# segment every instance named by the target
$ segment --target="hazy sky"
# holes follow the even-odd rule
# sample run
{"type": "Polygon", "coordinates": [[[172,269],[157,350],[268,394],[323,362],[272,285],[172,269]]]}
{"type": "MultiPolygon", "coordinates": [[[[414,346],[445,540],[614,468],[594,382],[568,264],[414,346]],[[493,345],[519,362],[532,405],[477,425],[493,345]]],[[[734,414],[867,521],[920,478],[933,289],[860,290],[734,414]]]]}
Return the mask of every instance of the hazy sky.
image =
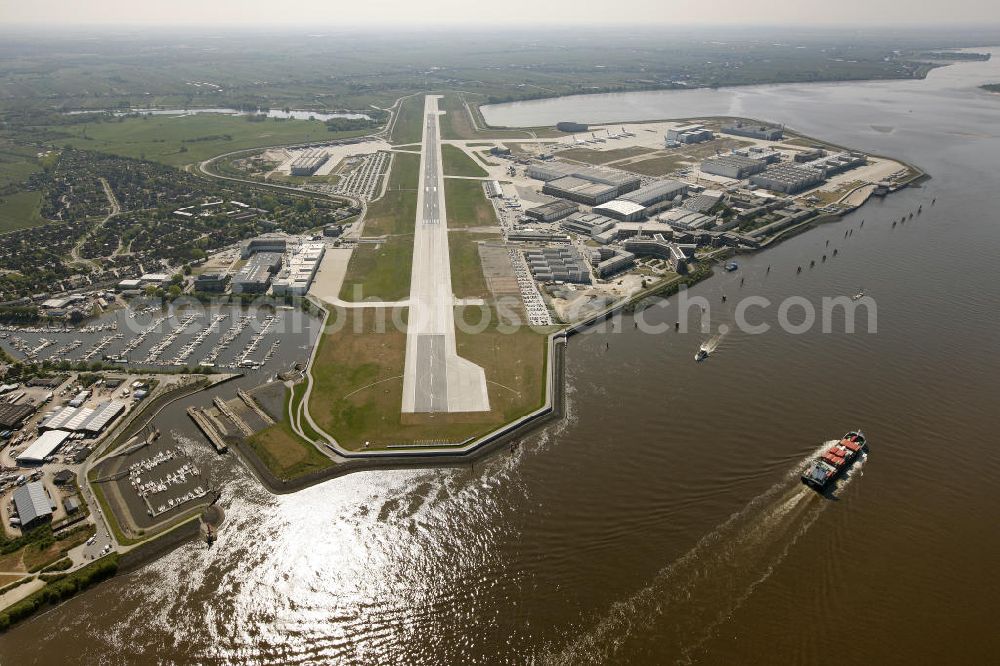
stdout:
{"type": "Polygon", "coordinates": [[[584,23],[665,24],[819,24],[960,23],[967,24],[1000,23],[1000,0],[800,0],[617,0],[612,2],[579,0],[0,0],[0,26],[27,23],[51,25],[140,23],[155,26],[175,24],[202,24],[213,27],[241,25],[436,24],[473,23],[485,26],[496,23],[532,25],[584,23]]]}

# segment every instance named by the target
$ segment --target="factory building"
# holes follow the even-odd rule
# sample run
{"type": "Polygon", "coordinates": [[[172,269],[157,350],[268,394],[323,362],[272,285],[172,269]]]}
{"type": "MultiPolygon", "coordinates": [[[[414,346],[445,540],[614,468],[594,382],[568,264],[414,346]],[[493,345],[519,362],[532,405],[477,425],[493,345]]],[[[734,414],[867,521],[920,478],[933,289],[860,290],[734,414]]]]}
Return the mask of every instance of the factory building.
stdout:
{"type": "Polygon", "coordinates": [[[620,193],[618,188],[613,185],[594,182],[573,176],[568,176],[546,182],[542,191],[546,194],[563,198],[593,206],[612,200],[620,193]]]}
{"type": "Polygon", "coordinates": [[[806,166],[799,166],[788,163],[781,163],[770,166],[763,172],[751,177],[750,181],[752,185],[773,191],[788,194],[795,194],[823,182],[825,172],[806,166]]]}
{"type": "Polygon", "coordinates": [[[35,481],[16,489],[13,494],[13,503],[18,516],[18,520],[22,533],[26,531],[51,521],[53,510],[51,501],[41,481],[35,481]]]}
{"type": "Polygon", "coordinates": [[[237,273],[232,280],[232,290],[233,294],[252,293],[265,293],[270,286],[272,276],[280,269],[283,259],[283,255],[275,252],[259,252],[252,255],[247,263],[237,273]]]}
{"type": "Polygon", "coordinates": [[[652,209],[662,208],[670,202],[686,194],[689,188],[687,184],[674,180],[657,180],[628,193],[614,200],[595,207],[594,212],[622,221],[635,221],[640,220],[649,215],[652,209]]]}
{"type": "Polygon", "coordinates": [[[761,173],[768,166],[764,161],[749,157],[735,154],[729,154],[709,158],[703,161],[700,167],[702,172],[738,180],[742,180],[754,174],[761,173]]]}
{"type": "Polygon", "coordinates": [[[304,151],[297,157],[292,162],[290,166],[290,173],[294,176],[312,176],[329,158],[328,154],[323,149],[313,149],[304,151]]]}
{"type": "Polygon", "coordinates": [[[615,227],[616,221],[600,214],[588,213],[577,213],[566,218],[559,224],[563,230],[592,238],[596,235],[615,227]]]}
{"type": "Polygon", "coordinates": [[[507,237],[508,241],[523,242],[554,243],[570,243],[570,238],[564,234],[551,233],[532,229],[523,229],[508,233],[507,237]]]}
{"type": "Polygon", "coordinates": [[[667,224],[674,229],[687,230],[693,230],[711,227],[715,225],[717,219],[696,212],[690,211],[681,208],[668,211],[658,217],[658,220],[667,224]]]}
{"type": "Polygon", "coordinates": [[[526,210],[524,214],[533,219],[545,222],[552,222],[577,212],[579,209],[578,205],[564,200],[557,200],[526,210]]]}
{"type": "Polygon", "coordinates": [[[701,193],[688,199],[683,203],[682,207],[686,210],[704,214],[710,210],[720,202],[723,195],[721,191],[713,190],[706,190],[701,193]]]}
{"type": "Polygon", "coordinates": [[[591,280],[591,273],[576,250],[572,248],[542,248],[524,251],[524,258],[535,279],[540,282],[551,282],[556,281],[585,284],[589,284],[591,280]]]}
{"type": "Polygon", "coordinates": [[[759,160],[763,161],[767,164],[771,164],[779,162],[782,156],[780,152],[771,148],[756,146],[749,146],[732,150],[732,154],[759,160]]]}
{"type": "Polygon", "coordinates": [[[783,139],[783,128],[779,126],[771,126],[755,123],[744,123],[740,120],[730,125],[721,127],[722,133],[738,136],[773,141],[777,141],[783,139]]]}
{"type": "Polygon", "coordinates": [[[66,406],[56,411],[38,426],[40,430],[79,432],[97,434],[101,432],[125,411],[125,403],[119,400],[111,400],[99,404],[91,408],[79,406],[66,406]]]}
{"type": "Polygon", "coordinates": [[[637,203],[645,207],[649,207],[660,202],[672,200],[687,193],[689,188],[688,184],[675,180],[666,179],[654,181],[640,188],[621,197],[621,200],[637,203]]]}
{"type": "Polygon", "coordinates": [[[826,156],[827,155],[826,151],[820,148],[812,148],[812,149],[796,152],[793,157],[794,162],[799,163],[805,163],[814,161],[826,156]]]}
{"type": "Polygon", "coordinates": [[[262,235],[244,242],[241,248],[241,259],[248,259],[253,255],[259,252],[280,253],[285,253],[289,239],[286,234],[278,233],[271,233],[262,235]]]}
{"type": "Polygon", "coordinates": [[[45,460],[56,452],[70,435],[69,431],[61,430],[50,430],[43,433],[23,451],[16,456],[16,461],[19,466],[31,466],[44,464],[45,460]]]}
{"type": "Polygon", "coordinates": [[[321,243],[304,243],[297,250],[293,251],[286,264],[277,277],[272,281],[272,288],[274,296],[282,296],[286,295],[297,296],[305,295],[308,291],[314,278],[325,251],[325,246],[321,243]]]}
{"type": "Polygon", "coordinates": [[[804,165],[821,171],[827,177],[867,164],[867,155],[856,152],[844,152],[831,155],[808,163],[804,165]]]}
{"type": "Polygon", "coordinates": [[[644,218],[646,213],[647,208],[641,204],[623,199],[616,199],[593,207],[593,212],[616,220],[625,221],[636,221],[644,218]]]}
{"type": "Polygon", "coordinates": [[[19,428],[27,418],[33,414],[36,410],[35,406],[27,403],[23,404],[14,404],[3,402],[0,405],[0,428],[8,430],[19,428]]]}
{"type": "Polygon", "coordinates": [[[544,181],[543,192],[547,194],[593,206],[609,201],[639,188],[641,180],[638,176],[615,170],[587,167],[557,162],[543,164],[532,164],[525,170],[528,177],[544,181]]]}
{"type": "Polygon", "coordinates": [[[690,124],[667,130],[665,138],[667,144],[688,144],[697,143],[710,140],[714,138],[713,133],[702,125],[698,124],[690,124]]]}

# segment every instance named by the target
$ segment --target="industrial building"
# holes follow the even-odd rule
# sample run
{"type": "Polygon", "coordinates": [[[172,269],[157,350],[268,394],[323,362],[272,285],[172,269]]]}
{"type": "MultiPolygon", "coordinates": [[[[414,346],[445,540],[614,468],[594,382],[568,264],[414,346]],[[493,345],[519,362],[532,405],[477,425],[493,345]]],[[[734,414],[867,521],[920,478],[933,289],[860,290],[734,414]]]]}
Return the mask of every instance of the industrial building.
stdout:
{"type": "Polygon", "coordinates": [[[594,212],[607,217],[622,221],[633,221],[645,218],[647,208],[641,204],[623,199],[616,199],[593,207],[594,212]]]}
{"type": "Polygon", "coordinates": [[[793,159],[795,163],[802,163],[811,162],[819,159],[827,155],[826,151],[818,147],[794,153],[793,159]]]}
{"type": "Polygon", "coordinates": [[[253,255],[260,252],[279,253],[283,253],[286,251],[289,238],[286,234],[278,233],[271,233],[262,235],[246,241],[242,244],[241,251],[241,259],[248,259],[253,255]]]}
{"type": "Polygon", "coordinates": [[[714,226],[717,219],[698,213],[681,208],[668,211],[658,217],[658,220],[669,225],[672,228],[683,230],[692,230],[705,228],[714,226]]]}
{"type": "Polygon", "coordinates": [[[305,295],[309,289],[316,273],[325,251],[325,246],[321,243],[316,242],[312,243],[304,243],[292,253],[284,267],[272,283],[272,288],[274,296],[282,296],[286,295],[297,296],[305,295]]]}
{"type": "Polygon", "coordinates": [[[270,286],[272,277],[280,269],[283,259],[283,255],[275,252],[259,252],[252,255],[248,262],[240,269],[232,280],[232,290],[234,294],[251,293],[265,293],[270,286]]]}
{"type": "Polygon", "coordinates": [[[721,191],[713,190],[706,190],[701,193],[688,199],[683,203],[682,207],[687,210],[700,213],[706,213],[714,207],[721,201],[723,194],[721,191]]]}
{"type": "Polygon", "coordinates": [[[543,193],[593,206],[609,201],[639,188],[641,181],[639,176],[615,170],[594,168],[558,162],[543,164],[531,164],[526,170],[527,176],[544,182],[543,193]]]}
{"type": "Polygon", "coordinates": [[[754,174],[763,172],[768,164],[762,160],[735,154],[730,154],[708,158],[702,162],[700,168],[702,172],[738,180],[742,180],[754,174]]]}
{"type": "Polygon", "coordinates": [[[524,229],[510,232],[507,236],[508,241],[523,242],[556,243],[568,243],[571,239],[564,234],[553,233],[531,229],[524,229]]]}
{"type": "Polygon", "coordinates": [[[20,427],[24,420],[33,414],[36,410],[35,406],[28,404],[13,404],[4,402],[0,404],[0,428],[7,430],[12,430],[20,427]]]}
{"type": "Polygon", "coordinates": [[[668,144],[688,144],[697,143],[710,140],[714,138],[713,133],[700,124],[690,124],[667,130],[665,139],[668,144]]]}
{"type": "Polygon", "coordinates": [[[303,152],[293,160],[290,166],[290,173],[294,176],[312,176],[329,158],[328,154],[323,149],[312,149],[303,152]]]}
{"type": "Polygon", "coordinates": [[[752,185],[773,191],[788,194],[794,194],[819,184],[824,181],[824,172],[808,166],[799,166],[788,163],[779,163],[768,167],[765,171],[751,177],[750,181],[752,185]]]}
{"type": "Polygon", "coordinates": [[[56,411],[39,425],[40,430],[54,430],[98,434],[125,411],[125,403],[119,400],[110,400],[99,404],[91,408],[79,406],[66,406],[56,411]]]}
{"type": "Polygon", "coordinates": [[[634,202],[646,207],[665,201],[673,201],[676,197],[685,195],[689,188],[688,184],[675,180],[665,179],[653,181],[642,187],[621,197],[621,200],[634,202]]]}
{"type": "Polygon", "coordinates": [[[760,160],[768,164],[772,164],[780,161],[782,156],[780,152],[771,148],[758,146],[749,146],[747,147],[739,148],[732,150],[732,154],[750,158],[760,160]]]}
{"type": "Polygon", "coordinates": [[[777,141],[783,139],[783,128],[779,126],[770,126],[762,124],[752,123],[745,123],[739,121],[721,128],[722,133],[738,136],[773,141],[777,141]]]}
{"type": "Polygon", "coordinates": [[[524,258],[535,279],[540,282],[551,282],[555,281],[588,284],[592,281],[590,271],[576,250],[568,248],[544,248],[524,251],[524,258]]]}
{"type": "Polygon", "coordinates": [[[546,182],[543,187],[543,193],[579,202],[588,205],[594,206],[612,200],[622,192],[618,186],[609,184],[596,182],[574,176],[568,176],[546,182]]]}
{"type": "Polygon", "coordinates": [[[202,292],[211,292],[220,293],[226,290],[229,280],[229,276],[223,273],[203,273],[196,278],[194,284],[195,291],[202,292]]]}
{"type": "Polygon", "coordinates": [[[857,152],[843,152],[821,158],[807,163],[804,166],[810,167],[819,170],[827,177],[867,164],[867,155],[857,152]]]}
{"type": "Polygon", "coordinates": [[[614,227],[616,223],[615,220],[609,218],[602,215],[591,213],[577,213],[564,219],[559,225],[563,230],[585,236],[592,237],[614,227]]]}
{"type": "Polygon", "coordinates": [[[28,483],[16,489],[13,494],[13,502],[18,518],[22,533],[35,527],[51,521],[53,510],[52,503],[41,481],[28,483]]]}
{"type": "Polygon", "coordinates": [[[614,200],[595,207],[594,212],[622,221],[633,221],[640,220],[649,215],[652,209],[659,209],[687,193],[689,186],[679,181],[667,179],[653,181],[614,200]]]}
{"type": "Polygon", "coordinates": [[[533,219],[545,222],[552,222],[577,212],[579,209],[578,205],[564,200],[557,200],[526,210],[525,215],[533,219]]]}
{"type": "Polygon", "coordinates": [[[54,454],[63,444],[65,440],[69,437],[70,433],[65,430],[50,430],[43,433],[23,451],[16,457],[16,461],[19,466],[42,465],[48,457],[54,454]]]}

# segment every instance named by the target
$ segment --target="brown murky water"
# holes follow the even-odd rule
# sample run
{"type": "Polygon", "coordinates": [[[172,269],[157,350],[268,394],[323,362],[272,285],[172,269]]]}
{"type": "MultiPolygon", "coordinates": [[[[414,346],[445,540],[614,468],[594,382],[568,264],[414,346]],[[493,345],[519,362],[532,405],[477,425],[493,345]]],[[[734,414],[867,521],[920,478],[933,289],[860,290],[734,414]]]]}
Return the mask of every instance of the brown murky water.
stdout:
{"type": "MultiPolygon", "coordinates": [[[[573,340],[568,350],[568,417],[526,438],[519,450],[460,469],[355,474],[282,498],[269,495],[233,456],[219,458],[177,431],[202,468],[225,480],[227,521],[216,545],[190,544],[136,573],[115,579],[0,636],[1,663],[564,663],[990,663],[1000,647],[995,617],[1000,609],[997,399],[1000,388],[997,181],[1000,158],[1000,99],[974,90],[980,82],[1000,80],[997,59],[934,71],[927,81],[805,86],[594,98],[591,113],[578,101],[538,102],[487,115],[495,122],[591,121],[733,112],[767,118],[862,149],[903,157],[929,170],[935,179],[751,258],[691,291],[711,303],[712,331],[734,322],[737,295],[819,298],[853,293],[862,285],[877,303],[877,333],[727,333],[707,363],[691,360],[707,333],[644,335],[629,321],[573,340]],[[829,500],[807,491],[796,479],[803,463],[822,443],[856,426],[866,429],[871,455],[829,500]],[[922,204],[924,213],[893,228],[890,223],[922,204]]],[[[648,318],[671,323],[677,316],[666,310],[648,318]]],[[[753,319],[774,322],[774,313],[757,311],[753,319]]]]}

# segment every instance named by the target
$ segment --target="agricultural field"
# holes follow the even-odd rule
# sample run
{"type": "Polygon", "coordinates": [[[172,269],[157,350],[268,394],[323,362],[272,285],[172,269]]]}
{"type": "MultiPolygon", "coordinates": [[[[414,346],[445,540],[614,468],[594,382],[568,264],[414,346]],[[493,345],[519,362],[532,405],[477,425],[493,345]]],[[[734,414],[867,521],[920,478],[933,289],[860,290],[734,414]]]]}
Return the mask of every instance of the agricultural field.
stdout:
{"type": "Polygon", "coordinates": [[[182,116],[142,116],[89,122],[59,127],[59,138],[52,143],[178,166],[194,163],[228,152],[279,145],[335,140],[368,134],[368,130],[341,132],[331,132],[323,122],[312,120],[250,120],[251,116],[234,116],[210,113],[182,116]]]}

